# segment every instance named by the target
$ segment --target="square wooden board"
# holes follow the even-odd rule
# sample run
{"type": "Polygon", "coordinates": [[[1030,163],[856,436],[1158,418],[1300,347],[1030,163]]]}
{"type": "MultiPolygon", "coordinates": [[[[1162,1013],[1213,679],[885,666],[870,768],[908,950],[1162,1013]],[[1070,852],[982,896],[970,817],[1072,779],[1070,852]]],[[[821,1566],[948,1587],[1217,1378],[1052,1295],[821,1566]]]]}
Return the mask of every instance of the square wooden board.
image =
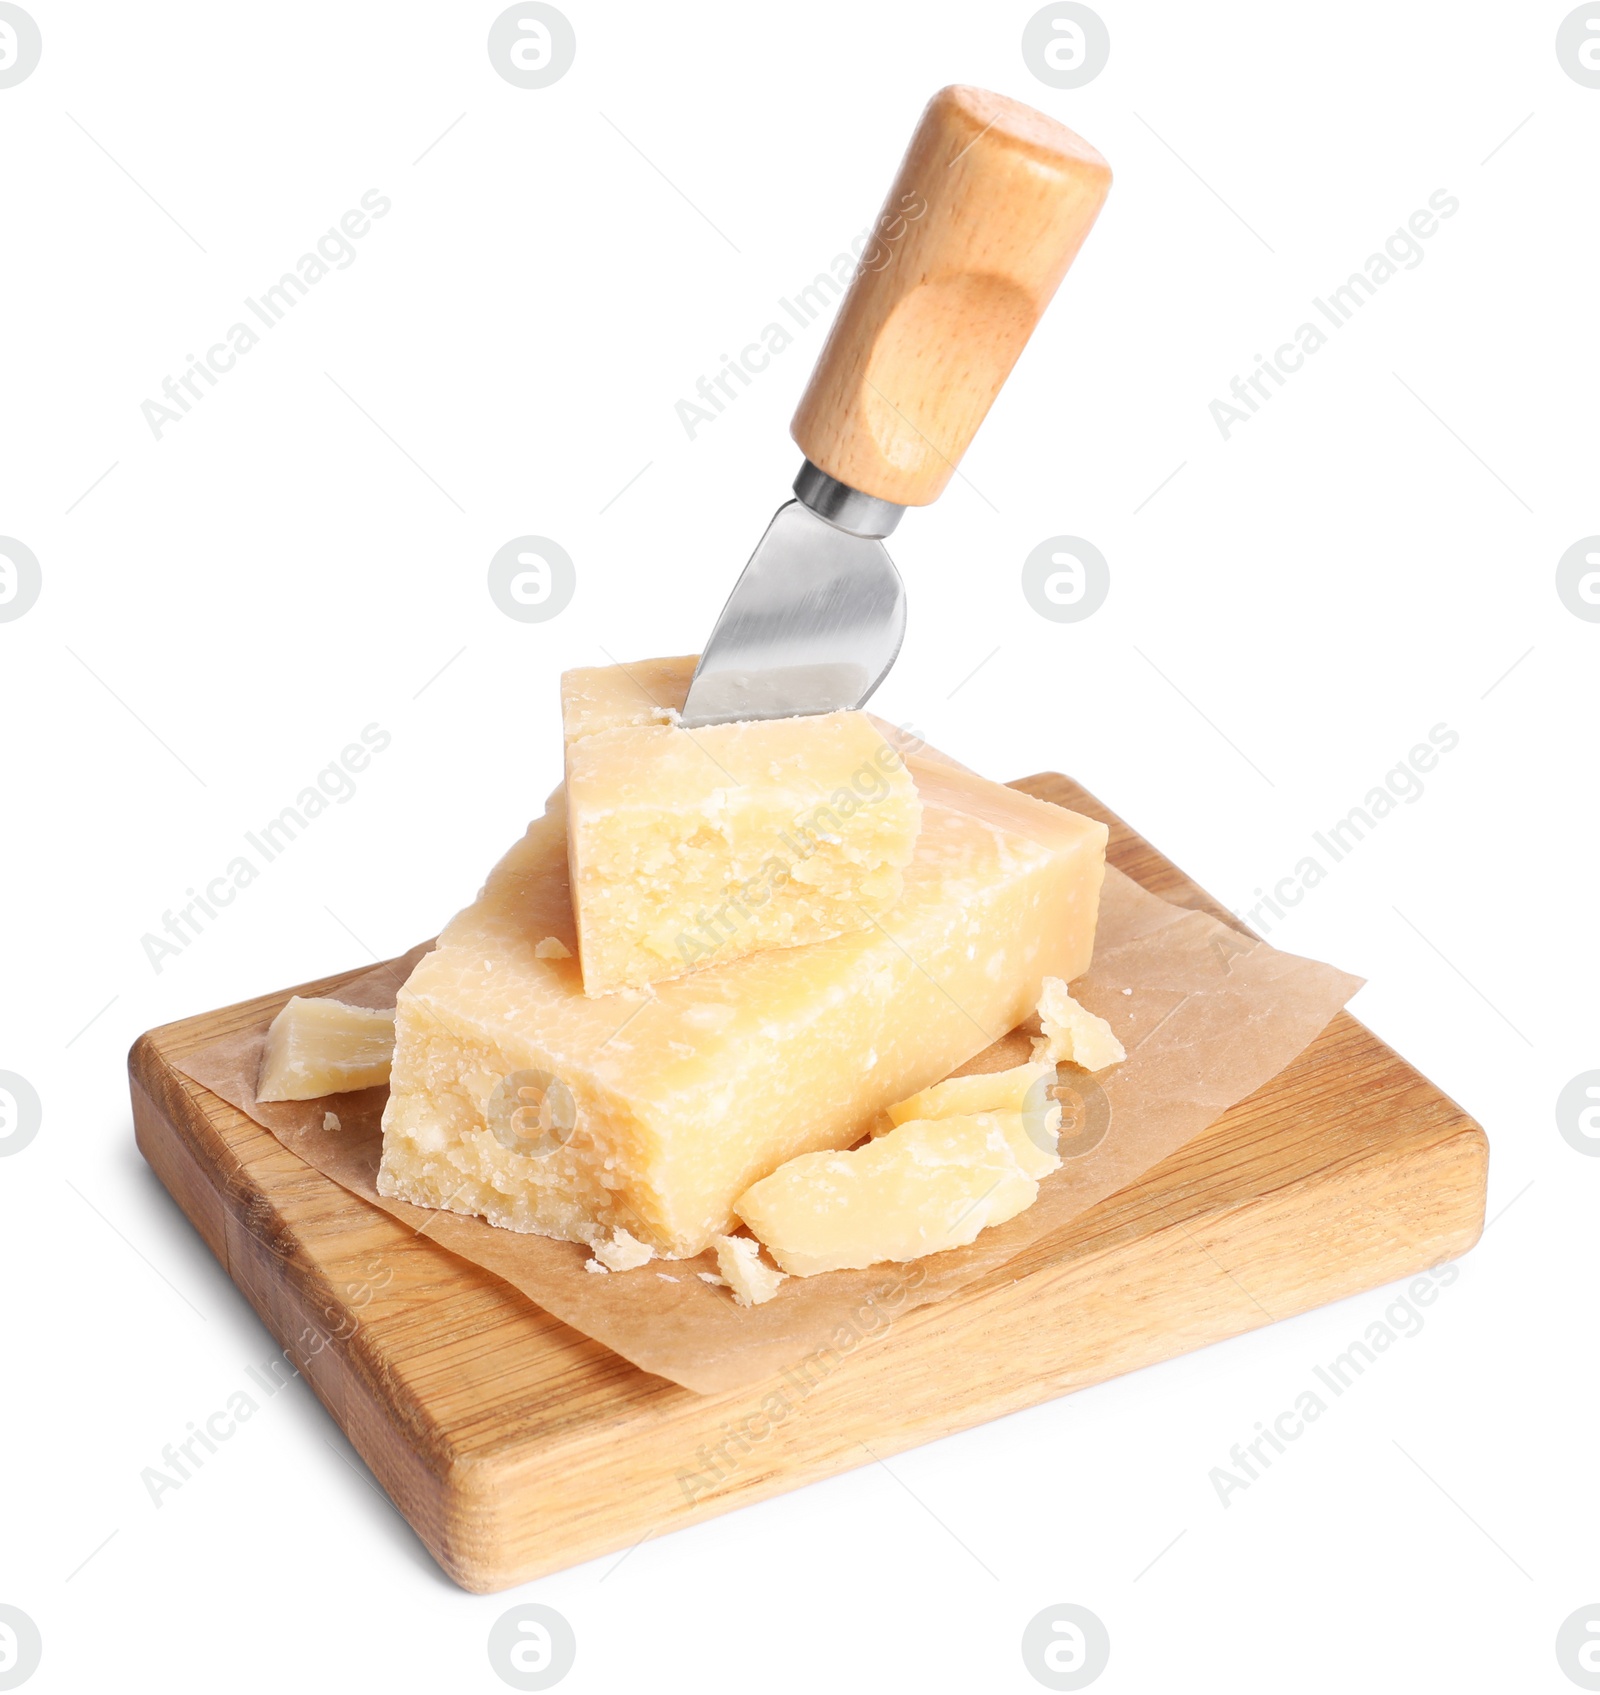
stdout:
{"type": "MultiPolygon", "coordinates": [[[[802,1484],[883,1456],[1419,1271],[1469,1249],[1482,1229],[1489,1150],[1477,1123],[1351,1016],[1341,1012],[1291,1066],[1161,1165],[984,1280],[762,1384],[704,1397],[648,1374],[541,1311],[501,1280],[439,1247],[309,1168],[256,1123],[177,1071],[174,1063],[227,1033],[260,1025],[293,994],[330,994],[364,968],[151,1030],[129,1055],[135,1130],[141,1151],[446,1572],[473,1592],[498,1590],[802,1484]]],[[[1238,925],[1222,908],[1075,782],[1049,773],[1013,786],[1107,822],[1110,861],[1154,893],[1238,925]]]]}

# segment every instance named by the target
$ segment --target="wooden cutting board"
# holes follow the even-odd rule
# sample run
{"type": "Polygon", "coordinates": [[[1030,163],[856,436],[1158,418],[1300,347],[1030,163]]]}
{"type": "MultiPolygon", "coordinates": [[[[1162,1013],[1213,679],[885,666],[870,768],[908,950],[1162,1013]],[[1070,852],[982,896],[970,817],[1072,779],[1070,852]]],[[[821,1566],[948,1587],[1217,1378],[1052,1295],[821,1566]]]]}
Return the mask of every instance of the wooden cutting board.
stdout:
{"type": "MultiPolygon", "coordinates": [[[[704,1397],[647,1374],[546,1314],[492,1275],[454,1256],[305,1166],[266,1130],[177,1071],[173,1063],[233,1031],[257,1026],[292,994],[330,994],[368,967],[158,1028],[141,1037],[129,1057],[136,1140],[147,1159],[443,1568],[466,1589],[493,1592],[865,1462],[937,1437],[1417,1272],[1469,1249],[1482,1230],[1488,1157],[1484,1133],[1463,1111],[1345,1012],[1288,1069],[1149,1174],[957,1296],[900,1316],[875,1336],[762,1384],[704,1397]],[[311,1354],[298,1338],[334,1338],[311,1354]]],[[[1079,785],[1052,773],[1013,786],[1107,822],[1111,863],[1163,898],[1237,922],[1079,785]]]]}

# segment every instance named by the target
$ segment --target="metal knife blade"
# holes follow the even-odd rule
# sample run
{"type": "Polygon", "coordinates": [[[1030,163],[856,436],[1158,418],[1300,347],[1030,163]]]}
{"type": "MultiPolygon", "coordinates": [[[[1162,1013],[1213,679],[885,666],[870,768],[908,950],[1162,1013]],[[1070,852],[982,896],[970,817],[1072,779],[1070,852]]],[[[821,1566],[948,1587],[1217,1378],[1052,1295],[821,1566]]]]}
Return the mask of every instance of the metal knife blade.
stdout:
{"type": "Polygon", "coordinates": [[[850,491],[807,463],[795,485],[801,497],[780,506],[741,575],[705,647],[680,718],[689,729],[732,721],[761,720],[858,708],[871,696],[896,659],[905,633],[906,599],[903,583],[882,542],[903,509],[850,491]]]}

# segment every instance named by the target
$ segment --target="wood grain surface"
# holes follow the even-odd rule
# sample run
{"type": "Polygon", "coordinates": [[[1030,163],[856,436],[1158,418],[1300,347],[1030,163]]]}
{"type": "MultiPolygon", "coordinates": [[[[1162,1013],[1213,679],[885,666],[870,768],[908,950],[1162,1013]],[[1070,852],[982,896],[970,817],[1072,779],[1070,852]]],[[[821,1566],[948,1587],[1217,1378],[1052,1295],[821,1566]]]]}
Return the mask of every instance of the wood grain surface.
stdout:
{"type": "MultiPolygon", "coordinates": [[[[131,1050],[130,1077],[137,1141],[144,1155],[446,1572],[470,1591],[492,1592],[866,1462],[915,1445],[1418,1271],[1469,1249],[1481,1231],[1488,1161],[1484,1133],[1464,1112],[1348,1014],[1341,1013],[1290,1067],[1160,1166],[957,1297],[898,1316],[883,1310],[771,1383],[704,1397],[645,1373],[544,1313],[507,1285],[355,1198],[293,1156],[266,1130],[178,1072],[172,1063],[231,1031],[257,1026],[292,994],[333,993],[354,971],[149,1031],[131,1050]]],[[[1075,782],[1046,774],[1013,785],[1109,823],[1111,861],[1154,893],[1236,921],[1075,782]]]]}

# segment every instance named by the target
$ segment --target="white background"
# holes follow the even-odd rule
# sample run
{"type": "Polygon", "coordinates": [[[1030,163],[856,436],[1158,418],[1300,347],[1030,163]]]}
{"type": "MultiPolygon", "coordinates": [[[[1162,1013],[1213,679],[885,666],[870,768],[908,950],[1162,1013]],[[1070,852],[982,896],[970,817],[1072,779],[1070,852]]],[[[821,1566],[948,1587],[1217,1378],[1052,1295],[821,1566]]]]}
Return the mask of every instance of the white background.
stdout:
{"type": "Polygon", "coordinates": [[[39,69],[0,97],[5,245],[0,524],[42,562],[38,605],[0,630],[4,897],[0,1064],[38,1089],[44,1128],[0,1168],[1,1593],[44,1632],[36,1689],[497,1689],[486,1633],[516,1600],[556,1606],[579,1635],[571,1690],[1029,1689],[1020,1632],[1050,1602],[1090,1606],[1112,1633],[1104,1691],[1570,1690],[1553,1651],[1560,1621],[1600,1597],[1595,1548],[1593,1233],[1600,1169],[1556,1133],[1559,1088],[1596,1065],[1596,626],[1557,599],[1557,557],[1596,530],[1595,173],[1600,96],[1563,73],[1553,43],[1566,4],[1103,4],[1112,57],[1091,85],[1064,93],[1030,75],[1018,45],[1032,4],[563,5],[577,32],[577,63],[554,87],[526,92],[495,75],[484,44],[498,5],[133,6],[28,0],[45,42],[39,69]],[[1489,1230],[1427,1317],[1253,1487],[1222,1507],[1207,1474],[1386,1308],[1381,1290],[988,1426],[499,1597],[467,1597],[439,1574],[302,1382],[277,1397],[183,1488],[152,1507],[139,1472],[232,1394],[275,1344],[133,1149],[122,1059],[143,1028],[403,950],[459,906],[558,779],[557,674],[565,667],[695,649],[799,460],[786,428],[822,334],[815,326],[691,442],[673,409],[871,220],[926,96],[959,80],[1029,100],[1093,140],[1117,172],[1108,208],[945,498],[905,521],[892,549],[910,590],[911,634],[877,708],[994,777],[1070,771],[1240,912],[1440,722],[1460,746],[1271,936],[1368,978],[1353,1010],[1486,1125],[1493,1151],[1489,1230]],[[1223,440],[1207,409],[1439,188],[1461,208],[1250,424],[1223,440]],[[393,746],[203,934],[156,972],[140,941],[373,721],[393,746]],[[371,188],[393,207],[275,331],[157,441],[139,409],[371,188]],[[521,533],[555,537],[576,561],[577,595],[550,623],[513,623],[485,592],[489,556],[521,533]],[[1110,561],[1110,598],[1084,623],[1048,623],[1021,596],[1023,557],[1061,532],[1089,537],[1110,561]]]}

